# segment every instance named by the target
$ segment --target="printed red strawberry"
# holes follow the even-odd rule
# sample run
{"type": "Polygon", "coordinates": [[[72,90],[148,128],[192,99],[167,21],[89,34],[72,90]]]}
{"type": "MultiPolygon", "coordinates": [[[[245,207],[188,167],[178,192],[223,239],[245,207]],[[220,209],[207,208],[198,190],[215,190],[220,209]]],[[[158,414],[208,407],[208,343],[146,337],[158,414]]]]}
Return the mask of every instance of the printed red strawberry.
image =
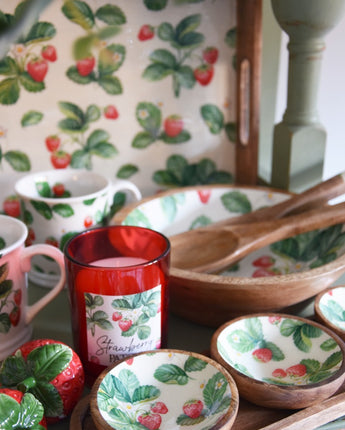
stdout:
{"type": "Polygon", "coordinates": [[[50,236],[45,239],[45,243],[58,248],[59,247],[59,243],[57,239],[55,237],[51,236],[50,236]]]}
{"type": "Polygon", "coordinates": [[[14,301],[17,306],[21,306],[20,305],[22,301],[22,290],[19,289],[14,291],[14,301]]]}
{"type": "Polygon", "coordinates": [[[203,408],[203,402],[200,400],[191,400],[186,402],[185,402],[183,406],[183,412],[189,417],[194,419],[199,417],[201,415],[203,408]]]}
{"type": "Polygon", "coordinates": [[[6,198],[3,202],[3,210],[5,214],[14,217],[19,217],[20,215],[20,202],[18,196],[12,195],[6,198]]]}
{"type": "Polygon", "coordinates": [[[76,65],[78,72],[81,76],[87,76],[93,71],[95,64],[95,58],[92,56],[88,56],[90,57],[87,57],[78,61],[77,61],[76,65]]]}
{"type": "Polygon", "coordinates": [[[203,64],[194,70],[194,76],[197,81],[203,86],[204,86],[208,85],[211,81],[213,77],[214,73],[214,70],[213,65],[209,64],[203,64]]]}
{"type": "Polygon", "coordinates": [[[27,70],[29,74],[32,78],[34,80],[37,82],[42,82],[44,79],[47,73],[48,69],[48,64],[46,60],[42,58],[38,58],[40,59],[31,60],[27,65],[27,70]]]}
{"type": "Polygon", "coordinates": [[[252,264],[257,267],[261,267],[265,268],[270,267],[275,264],[275,259],[270,256],[266,255],[264,255],[254,260],[252,264]]]}
{"type": "Polygon", "coordinates": [[[123,318],[118,322],[119,328],[120,326],[121,331],[125,332],[129,330],[133,323],[131,322],[133,321],[127,318],[123,318]]]}
{"type": "Polygon", "coordinates": [[[117,321],[121,320],[122,316],[121,312],[115,311],[112,315],[112,319],[113,321],[117,321]]]}
{"type": "Polygon", "coordinates": [[[52,188],[53,192],[55,196],[60,197],[64,195],[65,191],[65,187],[63,183],[55,183],[52,188]]]}
{"type": "Polygon", "coordinates": [[[218,49],[215,47],[208,47],[204,49],[202,55],[203,55],[203,59],[209,64],[215,64],[218,58],[218,49]]]}
{"type": "Polygon", "coordinates": [[[178,115],[171,115],[165,119],[164,124],[164,130],[166,134],[170,137],[175,137],[180,134],[183,129],[183,122],[182,118],[178,115]]]}
{"type": "Polygon", "coordinates": [[[52,45],[47,45],[42,48],[41,53],[42,57],[48,61],[53,62],[55,62],[57,59],[57,55],[55,47],[52,45]]]}
{"type": "Polygon", "coordinates": [[[104,110],[104,116],[108,119],[116,119],[120,116],[119,115],[117,108],[113,105],[108,105],[104,110]]]}
{"type": "Polygon", "coordinates": [[[287,375],[286,371],[284,369],[279,368],[275,369],[272,373],[272,376],[276,378],[285,378],[287,375]]]}
{"type": "Polygon", "coordinates": [[[130,358],[126,360],[126,362],[128,365],[132,365],[134,360],[134,358],[130,358]]]}
{"type": "Polygon", "coordinates": [[[36,238],[34,230],[30,227],[28,230],[28,235],[25,241],[25,245],[28,246],[32,245],[34,242],[36,238]]]}
{"type": "Polygon", "coordinates": [[[151,410],[153,413],[164,414],[168,413],[168,409],[165,403],[163,402],[157,401],[159,402],[155,402],[151,407],[151,410]]]}
{"type": "Polygon", "coordinates": [[[71,159],[71,155],[64,151],[60,150],[56,151],[54,151],[51,156],[51,162],[54,168],[58,169],[62,169],[67,167],[70,163],[71,159]]]}
{"type": "Polygon", "coordinates": [[[258,277],[264,277],[271,276],[275,276],[280,274],[280,271],[278,270],[272,270],[268,268],[259,268],[253,272],[252,276],[253,278],[258,277]]]}
{"type": "Polygon", "coordinates": [[[268,348],[259,348],[252,352],[253,357],[258,361],[264,363],[265,363],[269,362],[272,358],[272,351],[268,348]]]}
{"type": "Polygon", "coordinates": [[[268,321],[269,319],[270,324],[274,325],[278,325],[280,322],[282,318],[281,316],[276,315],[274,316],[269,316],[268,321]]]}
{"type": "Polygon", "coordinates": [[[43,406],[39,400],[35,398],[32,394],[28,393],[25,394],[18,390],[6,388],[0,388],[0,428],[5,430],[6,429],[27,429],[42,430],[47,429],[47,424],[44,415],[44,410],[43,406]]]}
{"type": "Polygon", "coordinates": [[[160,415],[158,414],[152,414],[148,412],[141,415],[138,418],[139,423],[150,430],[156,430],[160,428],[161,423],[162,419],[160,415]]]}
{"type": "Polygon", "coordinates": [[[60,146],[61,141],[59,137],[56,135],[50,135],[45,139],[45,143],[48,150],[48,151],[53,152],[58,150],[60,146]]]}
{"type": "Polygon", "coordinates": [[[0,383],[1,387],[18,389],[23,392],[28,392],[34,395],[42,404],[44,408],[44,412],[48,423],[52,423],[69,416],[82,394],[84,386],[84,370],[78,355],[68,346],[58,341],[50,339],[39,339],[30,341],[21,346],[14,354],[6,358],[2,363],[0,370],[0,383]]]}
{"type": "Polygon", "coordinates": [[[91,227],[93,224],[93,220],[91,216],[86,216],[84,220],[84,227],[87,228],[91,227]]]}
{"type": "Polygon", "coordinates": [[[201,203],[206,204],[208,202],[211,195],[211,190],[201,190],[197,191],[197,192],[199,196],[199,200],[200,198],[201,203]]]}
{"type": "Polygon", "coordinates": [[[21,314],[20,307],[16,306],[15,306],[10,313],[9,316],[10,321],[12,326],[16,327],[18,325],[20,318],[21,314]]]}
{"type": "Polygon", "coordinates": [[[296,364],[286,369],[286,371],[289,376],[296,377],[300,377],[305,375],[307,371],[307,370],[306,366],[303,364],[296,364]]]}
{"type": "Polygon", "coordinates": [[[153,38],[155,34],[154,29],[155,28],[150,25],[146,24],[140,28],[137,36],[140,41],[145,41],[153,38]]]}

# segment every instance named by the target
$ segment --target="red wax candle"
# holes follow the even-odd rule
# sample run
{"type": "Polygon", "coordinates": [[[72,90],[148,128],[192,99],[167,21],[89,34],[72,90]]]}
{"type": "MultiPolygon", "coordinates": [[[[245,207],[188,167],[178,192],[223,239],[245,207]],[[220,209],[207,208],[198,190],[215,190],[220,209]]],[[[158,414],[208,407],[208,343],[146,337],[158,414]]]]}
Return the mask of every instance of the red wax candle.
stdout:
{"type": "Polygon", "coordinates": [[[149,229],[131,226],[111,226],[88,230],[75,236],[65,246],[65,261],[70,300],[74,346],[83,363],[88,383],[92,384],[101,371],[118,360],[135,353],[167,346],[168,290],[168,276],[170,257],[170,243],[164,235],[149,229]]]}

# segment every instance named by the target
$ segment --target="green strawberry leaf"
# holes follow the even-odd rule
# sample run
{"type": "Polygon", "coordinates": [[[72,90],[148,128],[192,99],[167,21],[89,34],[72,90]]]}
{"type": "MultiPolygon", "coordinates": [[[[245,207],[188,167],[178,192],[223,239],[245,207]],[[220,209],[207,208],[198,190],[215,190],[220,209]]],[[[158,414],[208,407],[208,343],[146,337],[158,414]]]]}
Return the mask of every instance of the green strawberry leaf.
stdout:
{"type": "Polygon", "coordinates": [[[60,240],[60,247],[59,245],[60,250],[63,250],[65,245],[69,239],[70,239],[77,234],[79,233],[77,232],[75,232],[71,231],[73,232],[69,232],[65,234],[64,234],[60,240]]]}
{"type": "Polygon", "coordinates": [[[185,170],[188,165],[188,162],[183,156],[179,155],[171,155],[167,160],[166,166],[169,171],[173,172],[173,174],[180,180],[181,184],[183,180],[183,174],[185,170]]]}
{"type": "Polygon", "coordinates": [[[173,186],[177,186],[181,185],[177,177],[171,172],[170,171],[158,170],[153,173],[153,177],[152,178],[155,183],[162,186],[169,186],[167,187],[173,186]]]}
{"type": "Polygon", "coordinates": [[[209,129],[212,134],[219,134],[223,128],[224,126],[224,116],[223,114],[217,106],[212,104],[205,104],[207,105],[203,105],[200,109],[201,115],[202,117],[209,129]]]}
{"type": "Polygon", "coordinates": [[[147,339],[150,335],[151,334],[151,330],[150,326],[146,325],[142,325],[138,327],[137,332],[138,338],[141,340],[147,339]]]}
{"type": "Polygon", "coordinates": [[[318,338],[322,335],[323,331],[321,329],[310,324],[303,324],[302,326],[302,330],[304,335],[310,338],[318,338]]]}
{"type": "Polygon", "coordinates": [[[19,69],[17,64],[13,58],[8,56],[7,56],[2,59],[0,59],[0,75],[4,75],[11,76],[16,75],[19,73],[19,69]]]}
{"type": "Polygon", "coordinates": [[[27,91],[36,93],[41,91],[45,89],[45,85],[44,82],[38,82],[33,79],[27,72],[23,72],[19,77],[20,82],[27,91]]]}
{"type": "Polygon", "coordinates": [[[91,154],[104,158],[111,158],[115,156],[118,152],[114,145],[108,142],[100,142],[93,146],[90,150],[91,154]]]}
{"type": "Polygon", "coordinates": [[[224,376],[220,371],[211,377],[208,381],[203,391],[203,396],[205,404],[208,408],[212,410],[215,405],[220,403],[226,391],[227,387],[227,382],[224,376]]]}
{"type": "Polygon", "coordinates": [[[92,104],[87,107],[85,115],[85,122],[88,123],[96,121],[101,118],[101,112],[100,108],[96,105],[92,104]]]}
{"type": "Polygon", "coordinates": [[[132,147],[139,149],[144,149],[148,147],[150,145],[155,142],[156,139],[150,133],[146,131],[143,131],[136,134],[132,142],[132,147]]]}
{"type": "Polygon", "coordinates": [[[161,112],[158,107],[151,103],[142,102],[137,105],[136,110],[136,116],[137,120],[142,128],[146,131],[152,136],[158,136],[158,132],[161,126],[162,121],[161,112]]]}
{"type": "Polygon", "coordinates": [[[232,122],[229,122],[225,124],[225,131],[227,136],[230,141],[235,143],[237,139],[237,134],[236,123],[232,122]]]}
{"type": "Polygon", "coordinates": [[[66,72],[67,77],[78,84],[85,85],[97,81],[94,71],[92,71],[89,75],[85,76],[81,76],[78,71],[76,66],[72,65],[74,66],[70,66],[66,72]]]}
{"type": "Polygon", "coordinates": [[[91,9],[86,2],[77,0],[68,0],[70,1],[65,1],[62,7],[62,11],[67,18],[71,21],[80,26],[85,30],[89,30],[95,25],[94,15],[91,9]]]}
{"type": "Polygon", "coordinates": [[[66,117],[74,120],[81,125],[84,125],[86,121],[85,122],[85,117],[84,113],[80,107],[73,103],[60,101],[62,102],[58,102],[58,105],[59,109],[66,117]]]}
{"type": "Polygon", "coordinates": [[[100,76],[100,78],[111,74],[119,69],[123,63],[125,59],[126,54],[126,50],[125,46],[117,44],[112,44],[101,50],[99,54],[98,65],[98,69],[100,76]]]}
{"type": "Polygon", "coordinates": [[[142,212],[137,208],[135,208],[125,219],[123,223],[123,225],[133,225],[145,227],[150,228],[152,228],[149,218],[142,212]]]}
{"type": "Polygon", "coordinates": [[[133,164],[126,164],[122,166],[121,166],[116,175],[117,178],[126,179],[130,178],[133,175],[139,171],[139,167],[133,164]]]}
{"type": "Polygon", "coordinates": [[[207,364],[206,362],[198,358],[191,356],[189,356],[184,365],[184,370],[187,372],[191,372],[200,371],[206,368],[207,364]]]}
{"type": "Polygon", "coordinates": [[[318,360],[312,359],[304,359],[302,360],[301,360],[300,364],[302,364],[306,366],[307,372],[308,374],[312,374],[319,371],[321,366],[320,362],[318,360]]]}
{"type": "Polygon", "coordinates": [[[92,167],[91,156],[90,152],[83,149],[82,150],[78,150],[73,153],[71,159],[71,163],[70,163],[72,168],[79,169],[84,168],[90,171],[92,167]]]}
{"type": "Polygon", "coordinates": [[[44,408],[46,418],[47,417],[53,417],[62,416],[64,411],[63,402],[59,393],[55,387],[50,383],[43,381],[39,381],[39,383],[34,387],[30,389],[30,393],[34,395],[42,404],[44,408]]]}
{"type": "Polygon", "coordinates": [[[27,45],[35,43],[43,42],[51,39],[56,35],[56,31],[55,27],[51,23],[45,22],[37,22],[31,27],[30,31],[26,35],[23,41],[23,43],[27,45]]]}
{"type": "Polygon", "coordinates": [[[154,373],[154,377],[160,382],[169,384],[186,385],[188,382],[189,378],[185,371],[176,365],[172,364],[163,364],[156,369],[154,373]]]}
{"type": "Polygon", "coordinates": [[[93,204],[96,200],[96,198],[90,198],[92,199],[83,200],[83,204],[87,206],[89,206],[93,205],[93,204]]]}
{"type": "Polygon", "coordinates": [[[332,372],[326,371],[321,371],[316,374],[310,376],[309,382],[312,383],[316,383],[321,381],[325,379],[330,377],[332,374],[332,372]]]}
{"type": "Polygon", "coordinates": [[[330,370],[342,362],[343,358],[342,353],[341,351],[336,351],[328,357],[322,365],[321,369],[322,371],[329,370],[330,370]]]}
{"type": "Polygon", "coordinates": [[[300,327],[303,323],[297,320],[286,318],[286,320],[285,318],[280,326],[280,332],[283,336],[288,337],[292,335],[296,330],[296,329],[300,327]]]}
{"type": "Polygon", "coordinates": [[[154,63],[161,64],[171,69],[175,69],[177,65],[177,60],[175,56],[169,51],[165,49],[155,49],[150,55],[150,60],[154,63]]]}
{"type": "Polygon", "coordinates": [[[264,339],[263,333],[262,324],[259,318],[249,318],[245,320],[245,326],[250,336],[256,341],[260,341],[264,339]]]}
{"type": "MultiPolygon", "coordinates": [[[[22,172],[28,171],[31,169],[31,165],[30,161],[28,157],[24,152],[18,151],[9,151],[5,153],[4,154],[4,158],[11,166],[15,171],[22,172]]],[[[1,88],[0,91],[1,93],[1,88]]]]}
{"type": "Polygon", "coordinates": [[[39,423],[43,418],[44,414],[44,409],[42,404],[30,393],[25,393],[20,404],[21,413],[20,413],[16,428],[34,429],[35,428],[37,429],[41,427],[37,427],[39,423]]]}
{"type": "Polygon", "coordinates": [[[107,142],[110,136],[108,132],[102,129],[98,129],[93,131],[90,135],[87,140],[87,148],[90,150],[97,146],[98,144],[103,142],[107,142]]]}
{"type": "Polygon", "coordinates": [[[160,206],[161,205],[164,216],[164,217],[169,223],[173,222],[176,216],[177,212],[177,207],[175,199],[171,196],[166,196],[159,199],[160,206]]]}
{"type": "MultiPolygon", "coordinates": [[[[6,313],[0,313],[0,333],[4,333],[4,334],[8,333],[11,327],[11,322],[8,314],[6,313]]],[[[4,282],[6,282],[5,280],[4,282]]]]}
{"type": "Polygon", "coordinates": [[[30,200],[31,203],[35,210],[46,219],[48,220],[52,219],[53,215],[52,209],[51,209],[49,205],[48,205],[44,202],[34,201],[36,200],[30,200]]]}
{"type": "MultiPolygon", "coordinates": [[[[140,385],[140,383],[135,373],[134,373],[130,370],[126,369],[122,369],[119,373],[119,378],[120,380],[124,385],[127,389],[129,394],[131,398],[132,396],[135,391],[140,385]]],[[[111,392],[113,392],[113,385],[108,383],[110,390],[111,388],[111,392]]],[[[104,379],[108,379],[109,382],[111,380],[107,378],[106,378],[104,379]]]]}
{"type": "Polygon", "coordinates": [[[25,127],[35,125],[39,123],[43,119],[43,115],[42,113],[38,111],[30,110],[23,115],[21,119],[21,123],[22,127],[25,127]]]}
{"type": "Polygon", "coordinates": [[[126,23],[127,22],[126,17],[123,11],[117,6],[111,4],[107,4],[103,6],[102,6],[96,11],[95,16],[102,21],[109,25],[121,25],[126,23]]]}
{"type": "Polygon", "coordinates": [[[178,38],[178,41],[173,42],[172,45],[178,49],[187,49],[191,50],[196,48],[201,45],[204,41],[206,37],[202,34],[197,32],[189,32],[178,38]]]}
{"type": "Polygon", "coordinates": [[[227,336],[227,340],[232,347],[236,350],[240,352],[246,352],[250,351],[255,347],[256,343],[256,339],[252,339],[254,338],[246,331],[238,329],[232,332],[227,336]]]}
{"type": "Polygon", "coordinates": [[[111,374],[110,373],[111,384],[113,388],[113,395],[118,401],[130,403],[132,402],[131,396],[126,385],[123,383],[121,379],[111,374]]]}
{"type": "Polygon", "coordinates": [[[3,430],[11,430],[16,428],[16,423],[20,420],[22,409],[20,404],[16,400],[4,393],[0,393],[0,428],[3,430]]]}
{"type": "Polygon", "coordinates": [[[194,229],[212,224],[212,219],[207,216],[203,215],[199,216],[192,222],[192,223],[189,229],[191,230],[194,229]]]}
{"type": "Polygon", "coordinates": [[[221,196],[222,203],[226,209],[230,212],[244,214],[252,211],[252,207],[247,195],[239,191],[229,191],[221,196]]]}
{"type": "Polygon", "coordinates": [[[12,388],[15,387],[29,376],[28,371],[25,361],[20,351],[15,354],[16,355],[11,355],[6,358],[3,362],[1,367],[0,378],[1,385],[8,388],[12,388]]]}
{"type": "Polygon", "coordinates": [[[6,297],[11,292],[13,284],[13,281],[9,279],[6,279],[0,283],[0,299],[2,299],[6,297]]]}
{"type": "Polygon", "coordinates": [[[36,190],[41,197],[51,197],[52,195],[51,189],[49,183],[46,181],[35,181],[35,186],[36,190]]]}
{"type": "Polygon", "coordinates": [[[197,174],[199,179],[201,183],[208,183],[208,178],[216,172],[216,165],[214,161],[210,159],[206,158],[204,158],[198,162],[196,167],[197,169],[197,174]]]}
{"type": "Polygon", "coordinates": [[[157,81],[161,80],[170,75],[174,73],[174,70],[164,64],[160,63],[153,63],[146,67],[142,74],[142,77],[150,81],[157,81]]]}
{"type": "Polygon", "coordinates": [[[184,414],[182,414],[177,417],[176,422],[179,426],[194,426],[204,421],[205,420],[205,416],[203,415],[199,415],[199,417],[195,418],[191,418],[188,416],[184,414]]]}
{"type": "Polygon", "coordinates": [[[74,211],[72,207],[68,204],[65,204],[59,203],[52,206],[52,211],[57,214],[64,218],[68,218],[74,215],[74,211]]]}
{"type": "Polygon", "coordinates": [[[0,103],[4,105],[10,105],[16,103],[19,98],[20,93],[20,89],[17,78],[6,78],[0,82],[0,103]]]}
{"type": "Polygon", "coordinates": [[[201,14],[195,14],[186,17],[179,22],[179,23],[176,27],[176,38],[179,42],[185,35],[194,30],[200,25],[201,21],[201,14]]]}
{"type": "Polygon", "coordinates": [[[106,93],[113,95],[117,95],[122,94],[123,90],[122,85],[120,81],[117,77],[113,76],[106,75],[104,76],[100,76],[98,81],[99,85],[103,88],[106,93]]]}
{"type": "Polygon", "coordinates": [[[190,89],[194,87],[196,81],[195,80],[193,69],[189,66],[185,65],[181,66],[179,66],[174,75],[177,84],[185,88],[190,89]]]}
{"type": "Polygon", "coordinates": [[[177,136],[173,137],[168,136],[164,131],[161,135],[162,136],[160,136],[163,141],[168,144],[177,144],[186,142],[191,139],[191,136],[189,132],[185,130],[182,130],[177,136]]]}
{"type": "Polygon", "coordinates": [[[144,0],[144,3],[148,10],[157,11],[159,11],[165,8],[167,4],[168,0],[144,0]]]}
{"type": "Polygon", "coordinates": [[[236,27],[232,27],[234,28],[229,29],[226,34],[224,40],[227,45],[231,48],[235,48],[236,46],[236,27]]]}
{"type": "Polygon", "coordinates": [[[277,345],[272,342],[267,341],[266,344],[266,348],[270,349],[272,352],[272,360],[275,361],[280,361],[285,359],[285,356],[283,352],[277,345]]]}
{"type": "Polygon", "coordinates": [[[60,130],[70,134],[74,133],[78,133],[86,131],[88,127],[86,123],[82,123],[79,121],[75,119],[71,118],[66,118],[62,120],[61,119],[58,123],[58,128],[59,126],[60,130]]]}
{"type": "Polygon", "coordinates": [[[293,340],[296,347],[300,350],[304,352],[309,352],[312,346],[312,343],[309,337],[305,334],[303,330],[303,326],[299,326],[295,331],[293,334],[293,340]]]}
{"type": "Polygon", "coordinates": [[[144,385],[137,387],[134,392],[132,397],[132,401],[134,404],[139,402],[146,401],[152,401],[156,399],[160,396],[160,391],[157,387],[150,385],[144,385]]]}
{"type": "Polygon", "coordinates": [[[157,30],[157,34],[158,36],[161,40],[170,42],[174,41],[175,37],[175,31],[172,25],[172,24],[165,22],[161,24],[160,24],[157,30]]]}
{"type": "Polygon", "coordinates": [[[320,348],[324,351],[329,351],[336,348],[338,345],[336,341],[332,338],[329,338],[320,345],[320,348]]]}

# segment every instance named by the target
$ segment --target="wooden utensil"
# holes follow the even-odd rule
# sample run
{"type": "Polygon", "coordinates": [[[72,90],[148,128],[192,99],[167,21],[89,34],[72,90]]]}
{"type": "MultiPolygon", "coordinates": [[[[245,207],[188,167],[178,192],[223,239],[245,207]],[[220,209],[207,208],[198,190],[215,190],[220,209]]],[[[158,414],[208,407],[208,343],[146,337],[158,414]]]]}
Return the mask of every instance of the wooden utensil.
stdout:
{"type": "Polygon", "coordinates": [[[280,240],[310,231],[331,226],[345,221],[345,202],[336,205],[310,210],[297,215],[292,215],[281,219],[209,228],[190,230],[187,235],[182,233],[170,237],[171,247],[171,267],[180,269],[211,273],[221,270],[252,252],[258,249],[280,240]]]}

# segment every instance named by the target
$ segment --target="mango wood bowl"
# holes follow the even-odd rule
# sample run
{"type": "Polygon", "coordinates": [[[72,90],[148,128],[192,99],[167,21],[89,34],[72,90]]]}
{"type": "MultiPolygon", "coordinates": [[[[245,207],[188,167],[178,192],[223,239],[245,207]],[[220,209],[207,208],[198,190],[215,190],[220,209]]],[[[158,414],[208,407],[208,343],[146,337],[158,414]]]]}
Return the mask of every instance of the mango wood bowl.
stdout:
{"type": "Polygon", "coordinates": [[[238,412],[239,398],[237,387],[231,375],[218,363],[212,359],[203,355],[186,351],[170,349],[161,349],[137,354],[118,362],[114,366],[104,370],[97,379],[91,391],[90,405],[92,418],[98,430],[108,430],[130,428],[142,428],[170,430],[187,426],[191,430],[199,430],[207,428],[211,430],[225,430],[231,428],[238,412]]]}
{"type": "Polygon", "coordinates": [[[316,319],[334,332],[345,342],[345,285],[339,285],[327,289],[316,296],[314,307],[316,319]]]}
{"type": "MultiPolygon", "coordinates": [[[[171,267],[170,300],[172,312],[181,317],[206,326],[216,327],[232,318],[254,312],[283,311],[290,312],[289,308],[299,306],[313,298],[339,278],[345,271],[345,244],[341,239],[345,235],[342,224],[337,226],[293,237],[261,249],[249,255],[219,274],[206,274],[171,267]]],[[[271,206],[289,198],[292,194],[265,187],[255,187],[224,185],[210,185],[181,188],[164,192],[144,199],[119,211],[111,221],[116,224],[137,225],[155,229],[168,236],[217,221],[236,216],[267,206],[271,206]]]]}
{"type": "Polygon", "coordinates": [[[217,329],[211,340],[211,356],[226,368],[233,377],[239,390],[240,396],[251,402],[264,407],[288,409],[298,409],[308,407],[332,396],[341,386],[345,378],[345,345],[341,339],[330,330],[319,324],[304,318],[278,313],[260,313],[237,318],[226,323],[217,329]]]}

